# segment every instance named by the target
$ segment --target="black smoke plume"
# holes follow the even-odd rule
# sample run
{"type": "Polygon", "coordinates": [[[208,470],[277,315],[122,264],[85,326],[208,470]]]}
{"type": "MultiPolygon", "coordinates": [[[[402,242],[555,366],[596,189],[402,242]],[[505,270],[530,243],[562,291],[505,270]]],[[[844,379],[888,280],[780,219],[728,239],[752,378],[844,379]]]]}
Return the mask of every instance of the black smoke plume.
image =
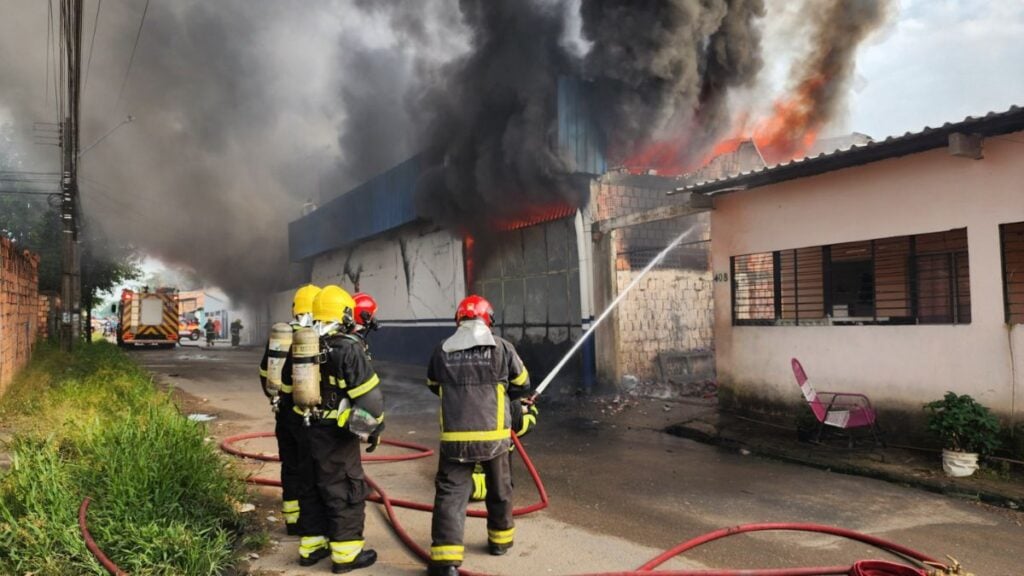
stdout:
{"type": "Polygon", "coordinates": [[[415,104],[419,117],[425,119],[421,161],[424,168],[418,187],[417,208],[420,214],[451,228],[468,231],[478,235],[506,221],[529,216],[534,211],[565,204],[578,205],[583,200],[577,188],[569,185],[569,169],[556,145],[556,110],[558,76],[573,72],[574,64],[562,42],[565,32],[563,11],[556,4],[527,0],[519,2],[492,2],[464,1],[459,4],[463,24],[469,29],[469,51],[425,79],[424,95],[415,104]]]}
{"type": "Polygon", "coordinates": [[[609,138],[613,156],[629,156],[637,145],[653,139],[680,137],[698,128],[706,132],[716,132],[721,121],[724,99],[729,89],[751,84],[762,66],[757,19],[765,14],[762,0],[666,0],[635,3],[627,0],[598,0],[581,2],[583,35],[594,44],[585,58],[585,74],[593,83],[594,96],[601,113],[598,120],[609,138]]]}

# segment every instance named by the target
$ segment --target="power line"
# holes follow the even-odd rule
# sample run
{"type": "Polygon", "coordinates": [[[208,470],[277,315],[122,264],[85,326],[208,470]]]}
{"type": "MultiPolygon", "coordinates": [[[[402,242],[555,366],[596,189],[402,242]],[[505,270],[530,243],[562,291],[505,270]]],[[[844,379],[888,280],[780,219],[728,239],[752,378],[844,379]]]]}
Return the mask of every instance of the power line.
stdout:
{"type": "Polygon", "coordinates": [[[50,57],[52,22],[52,4],[48,2],[48,8],[49,20],[47,28],[46,51],[46,63],[44,83],[44,102],[48,100],[49,94],[50,57]]]}
{"type": "Polygon", "coordinates": [[[52,171],[48,172],[30,171],[22,171],[0,170],[0,175],[29,175],[52,176],[60,176],[60,172],[56,172],[52,171]]]}
{"type": "Polygon", "coordinates": [[[127,82],[131,71],[137,47],[138,47],[141,34],[150,2],[150,0],[146,0],[146,1],[138,29],[137,34],[131,53],[128,65],[119,91],[119,95],[115,105],[114,110],[116,111],[120,103],[127,82]]]}
{"type": "Polygon", "coordinates": [[[84,94],[87,88],[87,85],[93,52],[93,48],[95,40],[99,17],[102,5],[102,0],[98,0],[96,14],[95,14],[93,30],[89,47],[89,52],[84,76],[82,92],[84,94]]]}
{"type": "Polygon", "coordinates": [[[4,189],[0,188],[0,194],[15,195],[33,195],[46,196],[59,195],[60,193],[56,191],[52,192],[34,191],[12,190],[4,189]]]}

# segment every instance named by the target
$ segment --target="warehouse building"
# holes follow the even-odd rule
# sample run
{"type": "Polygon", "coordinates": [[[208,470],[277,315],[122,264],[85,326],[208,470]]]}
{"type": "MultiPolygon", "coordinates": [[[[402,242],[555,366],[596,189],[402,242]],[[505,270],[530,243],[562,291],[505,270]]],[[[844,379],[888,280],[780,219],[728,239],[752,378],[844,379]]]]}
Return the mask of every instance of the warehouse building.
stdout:
{"type": "Polygon", "coordinates": [[[371,338],[377,359],[424,364],[436,344],[453,331],[455,306],[468,293],[480,293],[496,307],[495,330],[516,344],[535,377],[545,374],[647,262],[684,229],[690,230],[687,243],[674,251],[624,301],[570,365],[559,388],[566,393],[603,387],[643,387],[648,394],[665,395],[684,393],[690,383],[713,379],[712,282],[707,256],[708,222],[705,205],[692,205],[689,195],[667,195],[681,180],[608,169],[601,138],[589,120],[576,83],[564,78],[559,84],[557,141],[585,203],[581,207],[561,206],[531,212],[531,218],[501,225],[486,247],[472,237],[461,236],[418,217],[413,200],[422,162],[416,156],[340,195],[289,226],[291,260],[310,264],[313,284],[338,284],[352,291],[367,291],[378,300],[383,328],[371,338]]]}

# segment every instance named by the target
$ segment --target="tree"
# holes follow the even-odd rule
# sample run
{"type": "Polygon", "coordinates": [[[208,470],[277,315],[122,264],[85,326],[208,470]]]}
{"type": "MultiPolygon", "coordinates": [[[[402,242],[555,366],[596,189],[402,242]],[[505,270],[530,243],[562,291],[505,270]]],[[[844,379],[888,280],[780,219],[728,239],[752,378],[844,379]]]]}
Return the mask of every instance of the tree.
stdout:
{"type": "MultiPolygon", "coordinates": [[[[49,196],[14,194],[26,191],[25,187],[5,187],[6,193],[0,193],[0,233],[25,248],[39,255],[39,290],[43,292],[59,292],[61,284],[61,255],[62,227],[59,210],[48,201],[49,196]]],[[[138,278],[140,273],[138,252],[132,246],[112,241],[93,229],[87,228],[80,235],[82,305],[88,323],[90,310],[99,303],[100,294],[127,280],[138,278]]],[[[10,124],[0,125],[0,171],[22,170],[23,164],[11,137],[12,129],[10,124]]]]}
{"type": "Polygon", "coordinates": [[[23,244],[50,207],[48,196],[40,194],[41,190],[36,182],[31,184],[17,180],[18,173],[27,170],[16,145],[14,127],[9,123],[0,124],[0,235],[23,244]]]}

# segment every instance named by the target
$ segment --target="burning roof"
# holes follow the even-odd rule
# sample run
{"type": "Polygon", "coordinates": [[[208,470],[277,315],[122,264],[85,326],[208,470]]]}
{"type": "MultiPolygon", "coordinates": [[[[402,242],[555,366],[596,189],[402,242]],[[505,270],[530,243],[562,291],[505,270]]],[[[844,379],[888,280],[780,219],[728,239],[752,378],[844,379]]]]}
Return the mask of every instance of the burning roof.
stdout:
{"type": "Polygon", "coordinates": [[[962,121],[944,124],[936,128],[927,127],[917,132],[908,132],[900,136],[891,136],[883,140],[854,143],[846,147],[773,165],[766,165],[727,175],[707,177],[696,175],[691,184],[681,187],[670,193],[693,192],[713,195],[732,191],[749,189],[793,179],[811,176],[845,168],[934,149],[948,145],[950,135],[960,133],[984,136],[993,136],[1024,130],[1024,106],[1011,106],[1007,111],[991,112],[979,117],[968,116],[962,121]]]}

